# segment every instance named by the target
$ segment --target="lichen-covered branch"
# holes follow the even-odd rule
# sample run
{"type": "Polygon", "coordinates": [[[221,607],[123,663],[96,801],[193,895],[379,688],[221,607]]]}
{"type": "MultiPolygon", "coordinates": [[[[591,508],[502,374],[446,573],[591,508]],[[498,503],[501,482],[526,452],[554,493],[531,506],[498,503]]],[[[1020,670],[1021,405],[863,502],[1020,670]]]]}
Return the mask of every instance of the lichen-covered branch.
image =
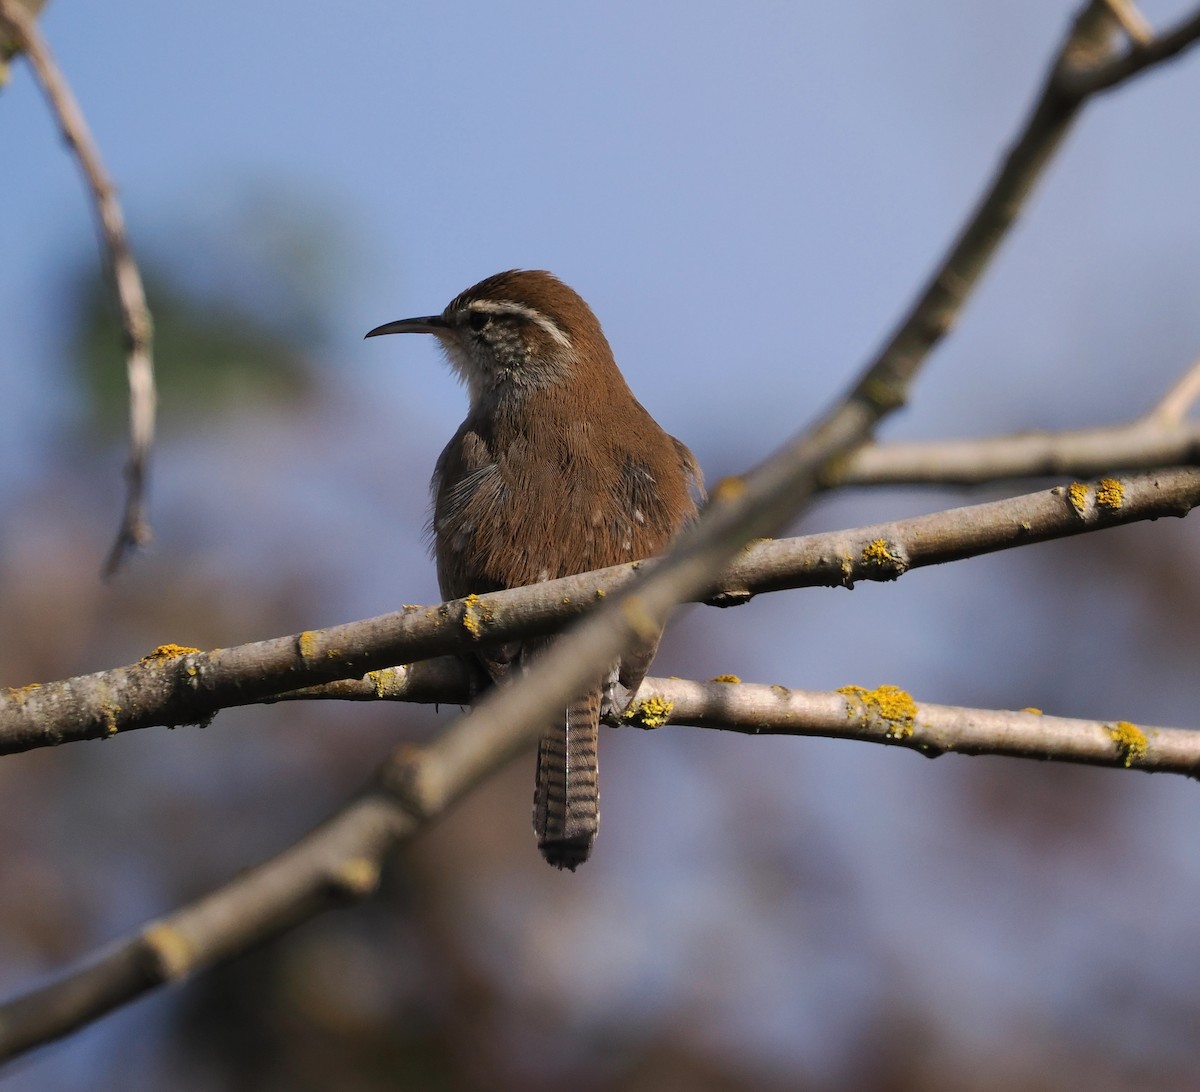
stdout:
{"type": "Polygon", "coordinates": [[[813,692],[747,683],[647,678],[629,718],[635,726],[655,728],[668,724],[724,730],[753,735],[817,736],[905,747],[931,758],[947,753],[1030,758],[1196,776],[1200,771],[1200,730],[1138,725],[1123,719],[1100,721],[1051,716],[1033,708],[1016,711],[977,709],[921,703],[896,686],[882,686],[871,690],[851,685],[836,692],[813,692]]]}
{"type": "MultiPolygon", "coordinates": [[[[137,663],[87,676],[0,690],[0,754],[106,736],[142,727],[206,722],[221,709],[289,696],[288,692],[348,679],[362,679],[382,697],[453,703],[471,696],[444,663],[413,663],[495,642],[551,632],[621,592],[644,566],[625,565],[554,581],[428,607],[411,606],[392,614],[231,648],[205,652],[176,645],[162,646],[137,663]]],[[[695,598],[735,604],[761,593],[815,586],[850,586],[859,581],[891,581],[912,569],[1144,520],[1184,515],[1200,503],[1200,469],[1176,469],[1068,485],[1011,498],[871,526],[788,539],[758,541],[745,549],[695,598]]],[[[343,696],[361,696],[362,689],[343,684],[343,696]]]]}
{"type": "MultiPolygon", "coordinates": [[[[437,780],[436,771],[447,772],[439,741],[425,748],[401,748],[381,767],[375,785],[305,839],[196,902],[151,923],[60,979],[0,1006],[0,1059],[8,1059],[31,1047],[66,1034],[116,1006],[237,953],[331,906],[365,897],[375,890],[384,856],[455,802],[470,785],[461,775],[437,780]]],[[[848,687],[831,694],[744,683],[727,677],[706,683],[675,679],[647,678],[628,722],[647,729],[675,723],[759,735],[793,735],[851,739],[908,748],[932,758],[944,753],[1003,755],[1195,775],[1200,771],[1200,732],[1138,725],[1122,720],[1100,722],[1047,716],[1037,710],[993,711],[919,703],[898,687],[848,687]]]]}
{"type": "MultiPolygon", "coordinates": [[[[724,676],[705,682],[675,678],[647,677],[621,723],[650,730],[669,725],[713,729],[752,735],[779,735],[843,739],[906,747],[931,758],[946,753],[1016,757],[1175,773],[1200,776],[1200,729],[1140,726],[1123,719],[1099,721],[1045,715],[1041,710],[990,710],[919,703],[895,685],[868,689],[852,685],[831,693],[741,682],[736,676],[724,676]]],[[[280,700],[465,701],[471,692],[472,678],[466,666],[456,659],[439,660],[425,685],[413,697],[403,673],[381,672],[377,680],[353,680],[280,696],[280,700]]]]}

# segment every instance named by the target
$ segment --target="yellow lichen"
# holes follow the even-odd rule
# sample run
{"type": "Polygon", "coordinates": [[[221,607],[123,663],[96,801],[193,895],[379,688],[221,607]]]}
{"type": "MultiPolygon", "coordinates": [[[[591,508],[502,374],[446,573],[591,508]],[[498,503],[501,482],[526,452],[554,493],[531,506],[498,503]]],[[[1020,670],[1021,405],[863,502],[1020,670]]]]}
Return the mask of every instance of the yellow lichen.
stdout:
{"type": "Polygon", "coordinates": [[[734,475],[723,478],[716,484],[712,491],[712,499],[720,501],[731,501],[742,495],[745,490],[745,482],[742,477],[734,475]]]}
{"type": "Polygon", "coordinates": [[[882,538],[877,538],[869,543],[863,548],[861,556],[864,562],[871,563],[880,563],[889,560],[891,556],[886,540],[882,538]]]}
{"type": "MultiPolygon", "coordinates": [[[[868,716],[875,716],[886,722],[885,736],[892,739],[903,739],[913,736],[917,706],[913,698],[907,692],[896,686],[884,685],[872,690],[853,685],[839,688],[838,692],[861,702],[868,716]]],[[[852,705],[848,710],[848,715],[854,717],[854,710],[852,705]]]]}
{"type": "Polygon", "coordinates": [[[1079,482],[1073,482],[1067,488],[1067,493],[1068,499],[1075,511],[1081,516],[1085,513],[1088,494],[1088,488],[1086,484],[1079,482]]]}
{"type": "Polygon", "coordinates": [[[1026,707],[1019,711],[1021,712],[1039,716],[1044,715],[1042,710],[1036,707],[1026,707]]]}
{"type": "Polygon", "coordinates": [[[202,651],[197,648],[168,643],[157,647],[140,661],[144,663],[157,660],[169,659],[202,651]]]}
{"type": "Polygon", "coordinates": [[[1148,748],[1147,736],[1135,725],[1129,722],[1119,721],[1106,728],[1124,762],[1125,767],[1130,767],[1144,759],[1148,748]]]}
{"type": "Polygon", "coordinates": [[[877,538],[866,545],[863,549],[861,555],[861,561],[866,566],[874,569],[890,571],[894,577],[904,570],[904,564],[902,557],[893,550],[885,538],[877,538]]]}
{"type": "Polygon", "coordinates": [[[310,659],[317,653],[318,640],[316,634],[311,631],[303,631],[298,636],[297,641],[297,645],[300,656],[304,659],[310,659]]]}
{"type": "Polygon", "coordinates": [[[482,637],[484,627],[493,620],[493,612],[490,606],[484,604],[478,595],[472,594],[465,597],[463,601],[464,606],[462,621],[463,627],[477,640],[482,637]]]}
{"type": "Polygon", "coordinates": [[[1124,499],[1124,487],[1119,480],[1112,478],[1103,478],[1098,484],[1096,492],[1096,505],[1110,511],[1115,511],[1122,507],[1124,499]]]}
{"type": "Polygon", "coordinates": [[[371,671],[364,676],[364,680],[370,684],[376,698],[381,699],[391,699],[403,694],[408,675],[409,669],[407,665],[398,665],[392,667],[371,671]]]}
{"type": "Polygon", "coordinates": [[[24,702],[28,695],[42,686],[42,683],[31,683],[20,687],[4,688],[4,695],[19,702],[24,702]]]}
{"type": "Polygon", "coordinates": [[[192,969],[196,953],[193,944],[181,930],[160,921],[149,924],[142,932],[141,943],[153,959],[162,978],[168,981],[181,978],[192,969]]]}
{"type": "Polygon", "coordinates": [[[601,600],[605,598],[606,592],[604,588],[599,588],[595,590],[595,597],[597,600],[601,600]]]}
{"type": "Polygon", "coordinates": [[[378,863],[371,858],[360,856],[345,861],[330,873],[329,878],[331,885],[344,894],[354,897],[362,897],[374,891],[379,884],[380,870],[378,863]]]}
{"type": "Polygon", "coordinates": [[[879,409],[886,409],[896,405],[899,398],[895,383],[889,380],[881,378],[872,378],[860,388],[860,393],[879,409]]]}
{"type": "Polygon", "coordinates": [[[101,713],[104,723],[104,734],[102,738],[109,738],[117,734],[119,729],[118,722],[118,718],[122,710],[120,705],[111,704],[106,704],[101,707],[101,713]]]}
{"type": "Polygon", "coordinates": [[[819,483],[822,488],[829,489],[841,484],[850,461],[850,456],[844,454],[831,457],[821,469],[818,476],[819,483]]]}
{"type": "Polygon", "coordinates": [[[623,719],[631,725],[648,729],[658,728],[668,723],[669,718],[674,708],[674,702],[660,696],[654,695],[638,702],[627,711],[623,719]]]}
{"type": "Polygon", "coordinates": [[[732,674],[721,674],[710,679],[709,682],[713,683],[732,684],[737,684],[741,683],[740,677],[732,674]]]}

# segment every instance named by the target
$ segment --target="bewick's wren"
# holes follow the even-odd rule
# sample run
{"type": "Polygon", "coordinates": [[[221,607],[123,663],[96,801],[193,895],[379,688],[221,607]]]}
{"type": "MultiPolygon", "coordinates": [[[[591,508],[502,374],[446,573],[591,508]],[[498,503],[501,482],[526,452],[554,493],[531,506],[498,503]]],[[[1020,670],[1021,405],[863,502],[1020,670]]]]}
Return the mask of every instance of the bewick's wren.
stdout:
{"type": "MultiPolygon", "coordinates": [[[[629,390],[594,313],[577,293],[546,271],[511,270],[488,278],[457,296],[440,315],[400,320],[372,329],[366,336],[396,333],[433,333],[470,392],[469,414],[437,461],[432,483],[434,506],[431,527],[441,593],[447,599],[525,585],[656,555],[697,511],[693,494],[702,495],[701,473],[691,451],[660,428],[629,390]]],[[[639,646],[610,671],[606,684],[579,696],[545,732],[538,753],[533,822],[541,852],[550,864],[573,869],[588,856],[598,828],[597,737],[602,704],[614,705],[618,681],[633,697],[657,649],[658,637],[639,646]]],[[[502,682],[547,643],[539,638],[481,651],[479,658],[493,679],[502,682]]]]}

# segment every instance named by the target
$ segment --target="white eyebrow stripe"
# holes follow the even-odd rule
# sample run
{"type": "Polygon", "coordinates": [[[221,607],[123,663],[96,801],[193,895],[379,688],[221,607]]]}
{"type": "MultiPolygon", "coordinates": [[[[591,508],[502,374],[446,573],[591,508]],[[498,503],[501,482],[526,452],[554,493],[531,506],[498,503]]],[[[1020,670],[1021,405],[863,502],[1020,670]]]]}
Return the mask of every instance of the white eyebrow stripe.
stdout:
{"type": "Polygon", "coordinates": [[[564,348],[571,349],[571,341],[565,332],[547,316],[533,308],[519,302],[507,300],[475,300],[468,304],[468,310],[494,314],[516,314],[536,324],[559,344],[564,348]]]}

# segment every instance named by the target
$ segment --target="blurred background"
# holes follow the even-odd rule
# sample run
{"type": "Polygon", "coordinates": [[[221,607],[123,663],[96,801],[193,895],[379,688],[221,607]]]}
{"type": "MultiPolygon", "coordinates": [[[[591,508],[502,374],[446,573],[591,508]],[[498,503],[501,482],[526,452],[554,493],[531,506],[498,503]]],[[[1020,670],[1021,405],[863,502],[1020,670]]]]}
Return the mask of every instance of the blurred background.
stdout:
{"type": "MultiPolygon", "coordinates": [[[[635,392],[664,426],[695,449],[711,481],[752,464],[839,394],[921,285],[1023,117],[1076,3],[1024,0],[1002,4],[562,3],[52,2],[42,23],[118,182],[156,315],[161,411],[152,500],[157,542],[107,586],[98,574],[119,518],[125,445],[124,370],[88,202],[43,101],[20,62],[0,95],[0,686],[127,664],[163,642],[222,647],[438,600],[423,537],[429,475],[466,399],[425,339],[362,342],[373,325],[434,310],[481,277],[514,266],[551,268],[593,304],[635,392]]],[[[574,876],[541,863],[529,827],[533,758],[513,764],[392,862],[381,898],[324,917],[228,967],[144,1000],[10,1069],[11,1089],[770,1089],[1191,1089],[1200,1061],[1198,790],[1183,779],[986,758],[937,760],[863,744],[609,730],[603,741],[603,829],[592,861],[574,876]]],[[[740,609],[680,611],[654,670],[816,688],[897,683],[924,700],[1173,725],[1195,724],[1196,526],[1167,520],[911,574],[896,584],[765,596],[740,609]]],[[[1112,423],[1147,409],[1200,350],[1197,102],[1200,56],[1191,56],[1090,106],[959,326],[883,437],[939,437],[1112,423]]],[[[427,738],[458,711],[330,705],[225,712],[207,729],[154,729],[0,762],[0,993],[10,994],[284,847],[337,807],[397,741],[427,738]]],[[[796,530],[856,525],[1001,495],[908,489],[824,499],[796,530]]],[[[1145,2],[1160,26],[1187,5],[1145,2]]]]}

